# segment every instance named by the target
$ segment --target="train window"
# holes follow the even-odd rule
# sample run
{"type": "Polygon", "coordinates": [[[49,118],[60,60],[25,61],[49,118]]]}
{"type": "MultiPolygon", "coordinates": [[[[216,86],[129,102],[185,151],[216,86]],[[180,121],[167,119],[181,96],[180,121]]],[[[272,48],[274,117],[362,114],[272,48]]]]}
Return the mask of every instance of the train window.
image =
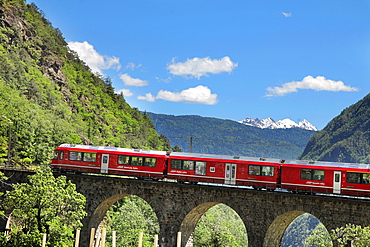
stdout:
{"type": "Polygon", "coordinates": [[[64,158],[64,151],[60,151],[59,155],[59,159],[63,160],[64,158]]]}
{"type": "Polygon", "coordinates": [[[183,165],[182,169],[185,170],[194,170],[194,162],[192,161],[183,161],[183,165]]]}
{"type": "Polygon", "coordinates": [[[301,169],[301,179],[310,180],[324,181],[324,174],[325,174],[324,170],[305,169],[301,169]]]}
{"type": "Polygon", "coordinates": [[[177,160],[173,159],[175,160],[171,160],[171,169],[175,169],[188,170],[194,170],[194,161],[184,160],[177,160]]]}
{"type": "MultiPolygon", "coordinates": [[[[92,162],[96,162],[96,153],[78,152],[74,151],[70,151],[69,154],[69,160],[78,161],[92,162]]],[[[60,155],[60,159],[63,159],[63,152],[61,152],[60,155]]]]}
{"type": "Polygon", "coordinates": [[[77,161],[81,161],[82,159],[82,153],[80,152],[70,151],[69,158],[70,160],[77,161]]]}
{"type": "Polygon", "coordinates": [[[250,165],[249,167],[249,171],[248,174],[251,175],[261,175],[260,170],[260,166],[254,165],[250,165]]]}
{"type": "Polygon", "coordinates": [[[348,172],[347,175],[347,183],[353,183],[366,184],[370,184],[370,174],[366,173],[362,173],[348,172]]]}
{"type": "Polygon", "coordinates": [[[313,174],[313,180],[324,181],[324,170],[312,170],[314,171],[313,174]]]}
{"type": "Polygon", "coordinates": [[[370,174],[368,174],[364,173],[363,175],[362,173],[362,183],[366,184],[370,184],[370,174]]]}
{"type": "Polygon", "coordinates": [[[195,164],[196,162],[195,167],[195,174],[198,175],[206,175],[206,162],[196,161],[195,164]]]}
{"type": "Polygon", "coordinates": [[[274,167],[272,166],[267,166],[253,165],[249,165],[248,175],[266,176],[274,176],[274,167]]]}
{"type": "Polygon", "coordinates": [[[270,166],[262,166],[262,176],[274,176],[274,167],[270,166]]]}
{"type": "Polygon", "coordinates": [[[334,179],[336,183],[339,183],[340,181],[340,174],[335,174],[335,179],[334,179]]]}
{"type": "Polygon", "coordinates": [[[181,169],[182,167],[182,160],[171,160],[171,169],[181,169]]]}
{"type": "Polygon", "coordinates": [[[301,169],[301,179],[312,180],[312,170],[310,169],[301,169]]]}
{"type": "Polygon", "coordinates": [[[155,167],[156,165],[156,158],[152,158],[146,157],[144,160],[144,166],[151,167],[155,167]]]}
{"type": "Polygon", "coordinates": [[[129,158],[131,157],[127,156],[119,155],[118,158],[118,164],[125,165],[129,165],[130,163],[129,158]]]}
{"type": "Polygon", "coordinates": [[[90,162],[96,162],[96,153],[83,153],[83,161],[90,162]]]}
{"type": "Polygon", "coordinates": [[[58,151],[54,151],[53,158],[51,159],[58,159],[58,158],[59,154],[58,156],[58,151]]]}
{"type": "Polygon", "coordinates": [[[132,156],[131,159],[131,165],[140,166],[144,165],[143,164],[143,159],[145,158],[141,157],[132,156]]]}

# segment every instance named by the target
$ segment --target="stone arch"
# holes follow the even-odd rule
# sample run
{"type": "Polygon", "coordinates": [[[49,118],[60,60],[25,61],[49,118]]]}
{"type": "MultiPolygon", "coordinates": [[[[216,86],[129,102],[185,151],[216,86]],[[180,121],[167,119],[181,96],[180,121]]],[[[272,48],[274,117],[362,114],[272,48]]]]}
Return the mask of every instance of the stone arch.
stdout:
{"type": "Polygon", "coordinates": [[[278,216],[277,216],[268,229],[265,236],[263,247],[280,246],[284,234],[287,228],[292,222],[294,220],[298,217],[307,212],[301,211],[290,211],[278,216]]]}
{"type": "MultiPolygon", "coordinates": [[[[237,214],[238,214],[240,218],[240,215],[234,208],[227,204],[222,202],[207,202],[200,204],[192,209],[183,219],[181,223],[179,231],[181,232],[181,246],[192,247],[193,245],[193,236],[195,228],[200,219],[208,210],[217,205],[222,204],[226,206],[232,210],[237,214]]],[[[245,226],[245,222],[243,221],[244,226],[245,226]]]]}
{"type": "MultiPolygon", "coordinates": [[[[88,240],[90,243],[90,234],[91,228],[95,228],[96,230],[95,234],[95,238],[99,237],[99,236],[101,229],[98,228],[102,227],[100,225],[110,207],[111,207],[118,201],[128,196],[133,196],[138,197],[144,201],[151,207],[157,218],[158,219],[158,216],[156,211],[152,204],[148,202],[148,198],[144,197],[143,196],[142,194],[138,193],[126,193],[124,194],[114,194],[110,196],[102,201],[100,203],[95,209],[92,213],[90,219],[89,217],[88,226],[88,240]]],[[[160,223],[159,220],[158,221],[158,225],[160,223]]]]}
{"type": "Polygon", "coordinates": [[[88,229],[95,228],[96,230],[103,219],[106,214],[108,210],[114,203],[123,198],[127,196],[130,196],[130,194],[116,194],[106,199],[99,204],[92,214],[90,218],[88,229]]]}
{"type": "Polygon", "coordinates": [[[188,244],[192,241],[191,237],[194,231],[196,225],[202,215],[212,207],[216,205],[220,204],[220,202],[207,202],[199,205],[194,208],[186,215],[181,224],[180,227],[179,231],[181,232],[182,236],[181,246],[192,246],[192,244],[190,245],[188,244]]]}

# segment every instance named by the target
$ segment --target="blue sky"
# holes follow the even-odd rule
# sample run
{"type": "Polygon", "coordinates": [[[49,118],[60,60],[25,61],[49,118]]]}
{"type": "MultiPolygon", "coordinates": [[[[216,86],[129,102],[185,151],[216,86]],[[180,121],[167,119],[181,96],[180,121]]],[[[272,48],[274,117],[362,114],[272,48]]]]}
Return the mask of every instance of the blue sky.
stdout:
{"type": "Polygon", "coordinates": [[[320,0],[300,1],[260,0],[256,1],[234,0],[108,0],[104,1],[88,0],[27,0],[27,4],[34,2],[44,13],[53,26],[60,29],[69,45],[94,71],[110,77],[117,92],[122,92],[130,105],[140,110],[163,114],[180,115],[198,115],[239,121],[247,117],[256,118],[272,118],[276,121],[287,118],[297,122],[306,119],[320,129],[343,110],[366,96],[370,91],[370,1],[359,0],[353,1],[324,1],[320,0]]]}

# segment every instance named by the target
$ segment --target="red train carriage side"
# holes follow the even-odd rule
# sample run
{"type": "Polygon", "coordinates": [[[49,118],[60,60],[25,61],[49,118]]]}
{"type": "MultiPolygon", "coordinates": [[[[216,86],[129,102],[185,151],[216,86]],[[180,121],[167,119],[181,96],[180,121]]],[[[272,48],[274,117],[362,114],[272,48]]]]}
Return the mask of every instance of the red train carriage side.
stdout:
{"type": "Polygon", "coordinates": [[[270,189],[275,189],[278,183],[279,169],[279,163],[271,161],[262,161],[256,158],[204,154],[184,153],[172,153],[169,157],[169,165],[167,177],[181,181],[220,183],[235,185],[252,186],[257,189],[265,188],[270,189]]]}
{"type": "Polygon", "coordinates": [[[279,183],[280,167],[280,160],[274,160],[256,159],[249,158],[244,162],[238,163],[238,171],[236,179],[237,183],[238,184],[247,186],[251,186],[255,189],[261,190],[259,189],[265,188],[269,190],[273,190],[277,188],[279,183]]]}
{"type": "Polygon", "coordinates": [[[345,171],[343,172],[342,177],[342,184],[341,191],[343,194],[363,196],[370,196],[370,165],[366,164],[348,164],[345,171]]]}
{"type": "Polygon", "coordinates": [[[281,188],[284,189],[295,192],[324,193],[340,193],[340,189],[341,185],[339,180],[337,183],[335,179],[335,174],[342,173],[342,170],[334,167],[330,167],[317,165],[307,164],[283,164],[281,168],[281,188]]]}
{"type": "Polygon", "coordinates": [[[132,176],[147,177],[162,178],[165,169],[166,161],[166,152],[162,151],[141,150],[110,147],[102,147],[82,145],[63,144],[56,149],[50,166],[56,169],[71,170],[76,170],[82,172],[93,172],[114,174],[132,176]]]}
{"type": "Polygon", "coordinates": [[[311,161],[303,161],[298,160],[289,162],[289,164],[283,164],[281,170],[281,188],[296,192],[326,193],[356,195],[370,195],[370,174],[369,165],[333,162],[311,161]]]}

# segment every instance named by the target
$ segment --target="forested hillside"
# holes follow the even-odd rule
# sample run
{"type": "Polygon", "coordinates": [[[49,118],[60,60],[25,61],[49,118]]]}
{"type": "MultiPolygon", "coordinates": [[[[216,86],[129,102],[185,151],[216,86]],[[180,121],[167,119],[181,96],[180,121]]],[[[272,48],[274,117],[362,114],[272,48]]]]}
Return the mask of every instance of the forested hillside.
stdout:
{"type": "Polygon", "coordinates": [[[370,159],[370,94],[358,102],[342,111],[341,114],[336,117],[322,130],[318,132],[310,139],[306,148],[300,158],[303,159],[330,161],[350,162],[357,163],[369,163],[370,159]]]}
{"type": "Polygon", "coordinates": [[[78,143],[152,149],[162,149],[165,144],[156,132],[149,117],[140,113],[138,109],[132,108],[128,105],[122,95],[116,95],[109,79],[99,75],[94,75],[88,67],[80,60],[76,54],[68,48],[60,30],[53,28],[51,24],[43,15],[35,4],[25,4],[25,0],[0,0],[0,163],[6,162],[9,156],[11,163],[47,163],[54,148],[62,143],[78,143]]]}
{"type": "Polygon", "coordinates": [[[197,116],[178,116],[149,113],[146,113],[151,117],[156,128],[159,134],[162,134],[168,137],[172,146],[179,145],[183,151],[190,152],[190,137],[192,137],[192,151],[195,153],[203,153],[233,155],[239,155],[255,157],[264,157],[286,159],[295,159],[302,153],[308,141],[315,131],[311,131],[297,128],[287,129],[262,129],[241,124],[235,121],[197,116]]]}

